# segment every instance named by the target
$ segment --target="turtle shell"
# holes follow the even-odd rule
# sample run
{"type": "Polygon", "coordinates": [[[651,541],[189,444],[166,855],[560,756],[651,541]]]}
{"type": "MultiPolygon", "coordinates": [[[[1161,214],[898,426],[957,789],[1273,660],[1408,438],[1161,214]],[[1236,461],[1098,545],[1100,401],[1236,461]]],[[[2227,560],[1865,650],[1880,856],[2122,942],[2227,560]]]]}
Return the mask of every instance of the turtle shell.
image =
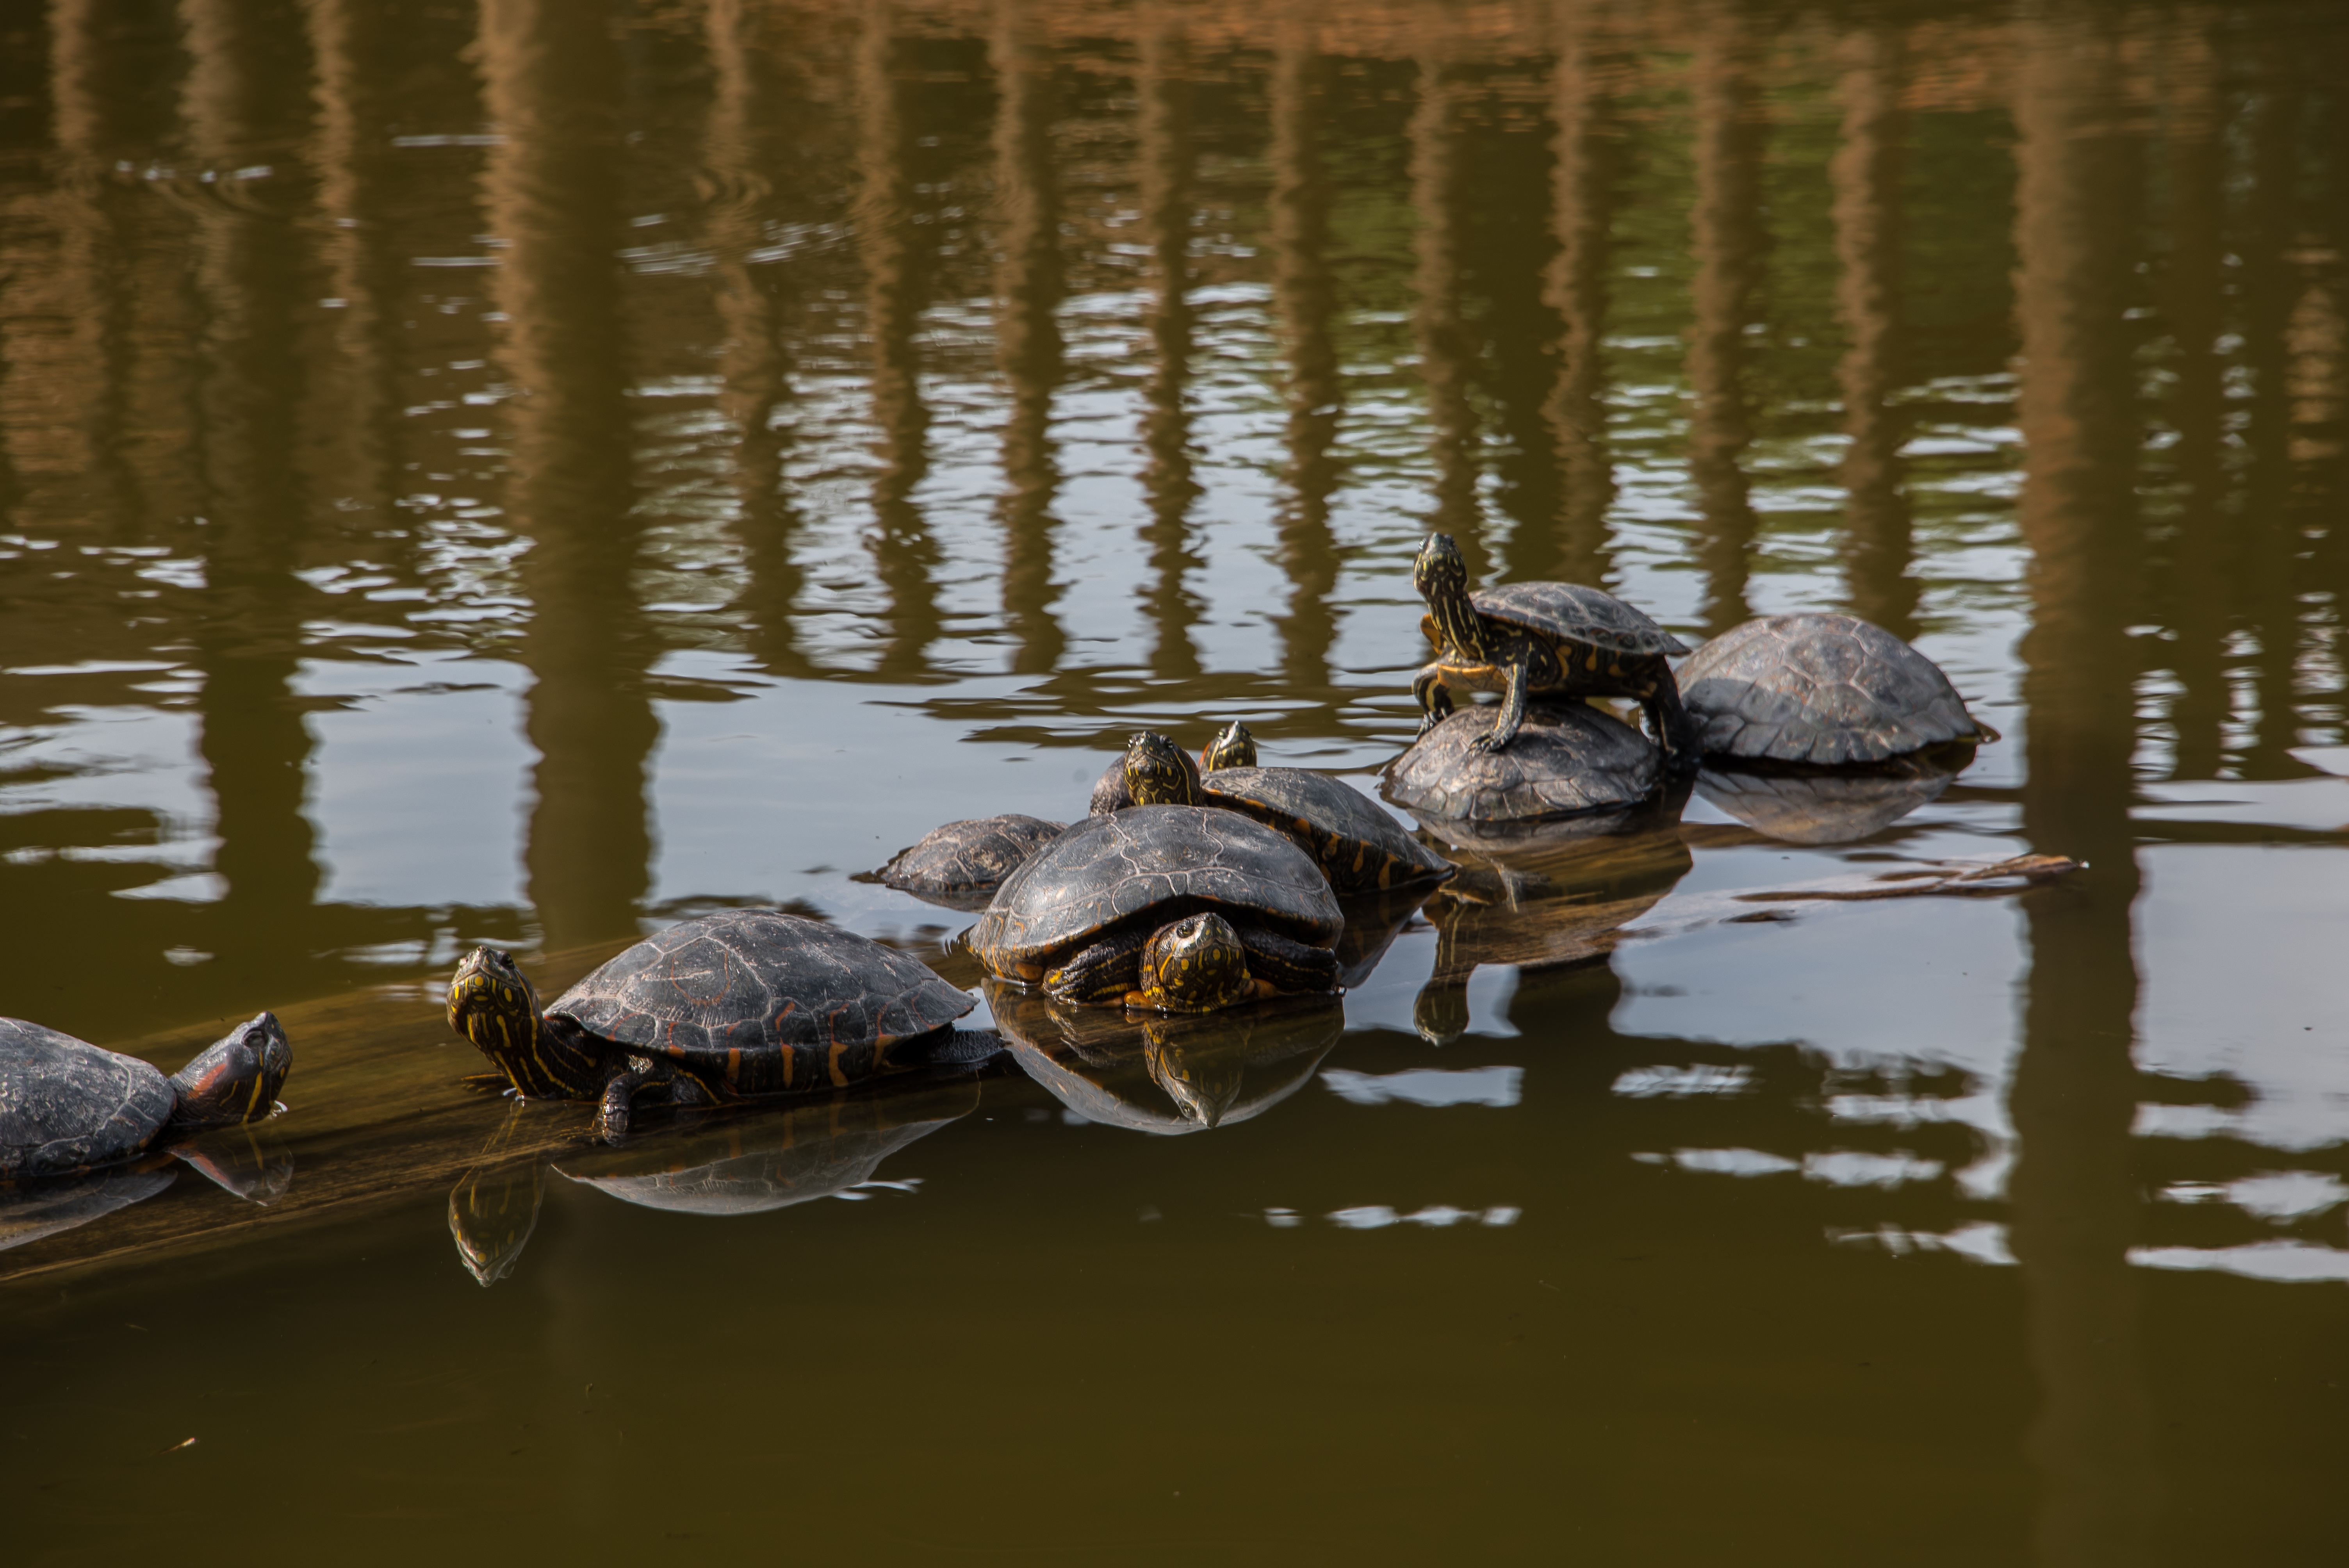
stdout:
{"type": "Polygon", "coordinates": [[[871,1075],[880,1068],[880,1049],[947,1026],[971,1009],[977,1001],[913,957],[823,923],[770,910],[729,911],[682,923],[638,943],[596,969],[545,1008],[547,1016],[567,1016],[592,1035],[664,1056],[709,1082],[745,1094],[836,1085],[871,1075]]]}
{"type": "Polygon", "coordinates": [[[892,859],[874,878],[883,884],[942,905],[972,910],[983,908],[1003,879],[1064,829],[1063,825],[1017,813],[949,822],[892,859]]]}
{"type": "Polygon", "coordinates": [[[1811,613],[1756,618],[1732,628],[1699,649],[1677,673],[1682,699],[1700,728],[1703,754],[1816,766],[1868,765],[1946,742],[1995,740],[1995,734],[1974,720],[1940,668],[1907,644],[1870,623],[1840,614],[1811,613]]]}
{"type": "Polygon", "coordinates": [[[166,1075],[143,1061],[95,1047],[36,1024],[0,1017],[0,1180],[63,1173],[125,1160],[145,1150],[176,1109],[177,1096],[166,1075]]]}
{"type": "Polygon", "coordinates": [[[1484,824],[1528,823],[1630,806],[1653,795],[1662,777],[1662,757],[1655,746],[1630,726],[1580,703],[1531,703],[1517,738],[1500,753],[1475,750],[1469,743],[1490,731],[1501,712],[1497,704],[1464,707],[1450,715],[1388,767],[1384,788],[1386,797],[1429,821],[1484,824]]]}
{"type": "Polygon", "coordinates": [[[1198,907],[1245,916],[1311,946],[1332,947],[1343,927],[1343,915],[1321,870],[1288,839],[1235,810],[1183,806],[1142,806],[1092,819],[1069,830],[1007,879],[966,940],[989,971],[1006,979],[1037,980],[1049,960],[1068,953],[1111,927],[1142,919],[1170,920],[1198,907]]]}
{"type": "Polygon", "coordinates": [[[1632,655],[1661,655],[1677,656],[1688,652],[1686,645],[1644,614],[1603,591],[1584,585],[1550,582],[1508,583],[1472,594],[1473,607],[1483,616],[1565,642],[1586,644],[1632,655]]]}
{"type": "Polygon", "coordinates": [[[1389,814],[1354,789],[1322,774],[1292,768],[1231,768],[1203,774],[1202,783],[1210,803],[1242,811],[1288,837],[1315,859],[1341,898],[1420,882],[1440,882],[1454,873],[1454,864],[1405,832],[1389,814]]]}

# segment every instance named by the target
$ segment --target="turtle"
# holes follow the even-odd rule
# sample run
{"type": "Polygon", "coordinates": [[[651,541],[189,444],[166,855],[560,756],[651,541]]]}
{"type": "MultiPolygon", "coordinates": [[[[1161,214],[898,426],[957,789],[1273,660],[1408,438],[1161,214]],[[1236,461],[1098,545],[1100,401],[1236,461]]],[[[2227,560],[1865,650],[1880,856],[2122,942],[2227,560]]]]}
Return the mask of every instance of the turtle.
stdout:
{"type": "Polygon", "coordinates": [[[1756,617],[1732,628],[1702,645],[1680,670],[1682,694],[1703,755],[1817,767],[1870,765],[1944,744],[1981,744],[1997,740],[1997,733],[1972,717],[1941,669],[1909,645],[1872,623],[1834,612],[1756,617]]]}
{"type": "Polygon", "coordinates": [[[1408,835],[1388,814],[1357,790],[1317,772],[1290,768],[1228,767],[1204,775],[1182,749],[1158,732],[1142,731],[1130,741],[1125,763],[1129,794],[1139,803],[1219,807],[1246,814],[1288,837],[1313,859],[1340,897],[1348,898],[1419,883],[1439,884],[1455,872],[1453,863],[1408,835]]]}
{"type": "Polygon", "coordinates": [[[948,822],[895,857],[877,872],[865,873],[855,880],[874,882],[945,907],[970,910],[982,909],[1004,877],[1066,828],[1064,824],[1015,813],[948,822]]]}
{"type": "MultiPolygon", "coordinates": [[[[1202,771],[1214,771],[1229,767],[1257,767],[1258,757],[1255,738],[1243,722],[1235,719],[1215,737],[1202,751],[1198,763],[1202,771]]],[[[1122,756],[1111,763],[1095,784],[1089,803],[1089,815],[1101,815],[1135,804],[1127,784],[1125,758],[1122,756]]]]}
{"type": "Polygon", "coordinates": [[[994,1037],[950,1029],[977,1002],[913,957],[816,920],[769,909],[741,909],[706,915],[668,928],[621,952],[544,1007],[508,952],[478,946],[460,963],[447,992],[448,1024],[484,1053],[514,1090],[523,1097],[597,1100],[599,1130],[609,1142],[625,1136],[635,1099],[692,1105],[839,1088],[897,1067],[953,1060],[979,1045],[993,1054],[994,1037]]]}
{"type": "Polygon", "coordinates": [[[1449,714],[1387,767],[1382,789],[1386,797],[1431,824],[1490,830],[1631,807],[1657,795],[1664,778],[1664,763],[1655,746],[1629,725],[1578,702],[1529,704],[1515,742],[1505,751],[1478,745],[1505,717],[1495,706],[1478,706],[1449,714]]]}
{"type": "Polygon", "coordinates": [[[1435,727],[1452,709],[1446,686],[1503,693],[1500,719],[1472,741],[1477,750],[1505,750],[1516,739],[1532,696],[1624,696],[1641,702],[1657,738],[1676,768],[1695,768],[1694,728],[1684,709],[1668,658],[1688,653],[1685,645],[1642,613],[1597,588],[1556,582],[1517,583],[1471,594],[1465,563],[1451,536],[1432,531],[1414,562],[1413,584],[1430,606],[1422,627],[1437,655],[1416,673],[1412,689],[1423,714],[1422,735],[1435,727]]]}
{"type": "Polygon", "coordinates": [[[1285,992],[1331,992],[1340,968],[1332,949],[1344,926],[1342,913],[1319,868],[1288,840],[1236,811],[1181,805],[1139,805],[1074,826],[1008,878],[964,941],[989,974],[1071,1001],[1174,1012],[1208,1012],[1241,1000],[1285,992]]]}
{"type": "Polygon", "coordinates": [[[263,1120],[277,1110],[276,1097],[291,1069],[290,1045],[275,1016],[265,1011],[233,1029],[169,1078],[141,1059],[112,1052],[27,1020],[0,1017],[0,1181],[64,1175],[130,1161],[162,1141],[210,1128],[263,1120]]]}

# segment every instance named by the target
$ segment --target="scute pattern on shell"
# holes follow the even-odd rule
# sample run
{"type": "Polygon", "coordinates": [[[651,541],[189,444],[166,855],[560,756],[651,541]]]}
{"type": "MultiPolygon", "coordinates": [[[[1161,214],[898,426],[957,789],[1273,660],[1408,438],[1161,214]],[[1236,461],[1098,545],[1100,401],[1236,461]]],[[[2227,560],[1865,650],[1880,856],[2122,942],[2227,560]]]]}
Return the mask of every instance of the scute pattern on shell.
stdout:
{"type": "Polygon", "coordinates": [[[925,898],[973,908],[982,907],[1002,880],[1064,830],[1065,825],[1016,813],[947,823],[891,860],[877,876],[882,884],[925,898]]]}
{"type": "Polygon", "coordinates": [[[1759,618],[1742,624],[1707,643],[1678,671],[1682,699],[1700,727],[1704,754],[1819,766],[1868,765],[1952,740],[1989,738],[1939,667],[1904,642],[1869,623],[1840,614],[1812,613],[1759,618]]]}
{"type": "Polygon", "coordinates": [[[98,1047],[37,1024],[0,1017],[0,1178],[12,1179],[57,1174],[126,1159],[150,1144],[177,1107],[177,1097],[165,1075],[143,1061],[98,1047]]]}
{"type": "Polygon", "coordinates": [[[975,998],[947,983],[917,959],[823,923],[773,911],[729,911],[682,923],[640,942],[593,972],[544,1009],[574,1019],[594,1035],[656,1051],[689,1065],[717,1066],[732,1052],[779,1052],[792,1047],[883,1045],[928,1033],[959,1017],[976,1005],[975,998]]]}
{"type": "Polygon", "coordinates": [[[1567,641],[1588,644],[1622,654],[1679,655],[1689,651],[1684,644],[1641,612],[1597,588],[1549,581],[1505,584],[1472,594],[1472,605],[1481,615],[1567,641]]]}
{"type": "Polygon", "coordinates": [[[1212,803],[1228,804],[1288,834],[1288,823],[1302,819],[1318,829],[1324,844],[1319,858],[1334,888],[1343,895],[1444,878],[1453,872],[1453,863],[1415,840],[1369,799],[1340,781],[1309,770],[1287,768],[1231,768],[1203,774],[1203,783],[1212,803]]]}
{"type": "Polygon", "coordinates": [[[1062,952],[1112,926],[1177,900],[1192,900],[1259,918],[1265,925],[1315,946],[1330,947],[1343,928],[1343,915],[1319,868],[1288,840],[1238,812],[1215,808],[1143,805],[1090,820],[1071,829],[1008,879],[968,937],[968,944],[992,973],[1015,978],[1017,966],[1062,952]]]}
{"type": "Polygon", "coordinates": [[[1454,712],[1389,766],[1384,790],[1390,799],[1432,820],[1487,823],[1528,822],[1634,804],[1650,797],[1660,786],[1663,761],[1659,749],[1629,725],[1579,703],[1532,703],[1516,739],[1498,754],[1474,750],[1468,743],[1491,730],[1500,712],[1498,705],[1477,705],[1454,712]]]}

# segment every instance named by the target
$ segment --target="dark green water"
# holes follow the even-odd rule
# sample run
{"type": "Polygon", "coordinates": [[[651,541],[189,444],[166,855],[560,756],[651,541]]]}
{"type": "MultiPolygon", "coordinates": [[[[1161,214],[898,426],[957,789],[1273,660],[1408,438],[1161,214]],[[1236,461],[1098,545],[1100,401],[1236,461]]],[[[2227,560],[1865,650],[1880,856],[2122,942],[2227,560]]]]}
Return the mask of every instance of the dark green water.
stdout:
{"type": "MultiPolygon", "coordinates": [[[[285,1223],[181,1173],[139,1205],[0,1253],[0,1482],[10,1560],[697,1558],[2170,1563],[2341,1562],[2349,1374],[2349,890],[2344,470],[2349,436],[2349,26],[2330,5],[1842,7],[854,5],[56,0],[0,17],[0,1012],[122,1045],[272,1006],[323,1021],[295,1037],[285,1223]],[[1249,720],[1268,754],[1366,787],[1413,731],[1412,552],[1431,525],[1454,531],[1482,578],[1601,582],[1693,642],[1757,613],[1842,607],[1915,639],[2004,737],[1936,799],[1854,843],[1781,843],[1698,793],[1676,830],[1555,861],[1535,889],[1429,906],[1323,1030],[1257,1046],[1223,1125],[1192,1132],[1138,1067],[1091,1088],[1020,1069],[846,1108],[643,1131],[626,1166],[578,1150],[465,1176],[459,1206],[536,1218],[485,1290],[451,1244],[450,1174],[397,1180],[404,1150],[504,1148],[500,1105],[338,1122],[326,1064],[387,1048],[322,999],[437,979],[476,941],[560,954],[730,904],[781,903],[935,956],[968,919],[850,879],[948,818],[1016,810],[1066,820],[1127,732],[1249,720]],[[1781,923],[1701,923],[1715,894],[2034,851],[2090,867],[2018,896],[1810,906],[1781,923]],[[808,1202],[724,1216],[645,1206],[647,1170],[788,1147],[768,1158],[808,1202]],[[1661,934],[1594,952],[1588,938],[1645,905],[1661,934]]],[[[382,1069],[434,1087],[476,1065],[427,1030],[382,1069]]]]}

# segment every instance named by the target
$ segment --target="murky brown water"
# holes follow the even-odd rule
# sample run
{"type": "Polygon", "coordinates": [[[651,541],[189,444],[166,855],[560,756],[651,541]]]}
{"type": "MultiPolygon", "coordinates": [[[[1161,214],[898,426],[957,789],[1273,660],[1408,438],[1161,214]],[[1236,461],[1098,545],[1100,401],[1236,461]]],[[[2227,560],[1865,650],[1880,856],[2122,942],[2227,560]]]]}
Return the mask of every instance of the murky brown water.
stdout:
{"type": "Polygon", "coordinates": [[[0,1009],[176,1064],[228,1016],[281,1010],[298,1068],[263,1148],[209,1148],[265,1205],[179,1165],[109,1191],[126,1207],[0,1252],[0,1439],[11,1563],[239,1553],[370,1560],[772,1551],[901,1559],[2286,1563],[2340,1561],[2349,1317],[2344,461],[2349,27],[2333,5],[1898,7],[1874,21],[1718,5],[549,5],[530,0],[57,0],[0,15],[0,1009]],[[1247,717],[1275,760],[1373,779],[1413,731],[1411,552],[1438,523],[1486,577],[1599,581],[1693,640],[1761,611],[1844,606],[1917,639],[2005,737],[1942,794],[1852,844],[1781,843],[1700,792],[1681,820],[1470,873],[1400,932],[1336,1016],[1001,1059],[981,1077],[585,1144],[585,1111],[471,1098],[428,994],[465,944],[499,940],[567,975],[639,932],[726,903],[786,903],[976,974],[944,944],[967,919],[850,879],[947,818],[1014,810],[1066,819],[1127,731],[1247,717]],[[2083,857],[2087,872],[2020,895],[1805,905],[1760,925],[1725,895],[2032,851],[2083,857]],[[1171,1081],[1221,1108],[1212,1131],[1181,1119],[1171,1081]]]}

